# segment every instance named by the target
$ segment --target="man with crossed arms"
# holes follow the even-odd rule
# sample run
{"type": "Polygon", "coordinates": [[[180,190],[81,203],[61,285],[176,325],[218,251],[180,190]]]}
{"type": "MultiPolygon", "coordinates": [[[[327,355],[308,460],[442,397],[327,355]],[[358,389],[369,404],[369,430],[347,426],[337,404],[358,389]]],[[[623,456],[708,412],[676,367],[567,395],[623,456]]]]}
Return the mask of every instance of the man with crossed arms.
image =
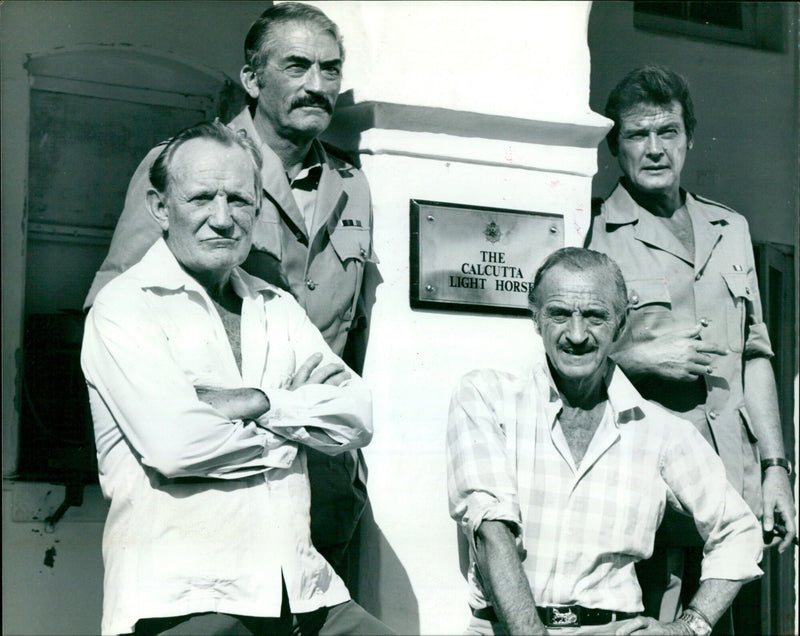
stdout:
{"type": "Polygon", "coordinates": [[[151,167],[147,204],[163,235],[136,264],[101,290],[87,317],[81,357],[94,421],[101,488],[111,504],[102,539],[105,575],[102,633],[173,634],[390,634],[389,629],[351,600],[346,586],[311,543],[309,511],[310,492],[305,453],[309,447],[331,456],[364,446],[372,436],[371,396],[363,381],[336,357],[291,295],[248,274],[238,267],[247,258],[261,202],[261,156],[250,141],[217,122],[187,129],[171,140],[151,167]]]}
{"type": "Polygon", "coordinates": [[[537,272],[529,295],[534,323],[544,343],[547,361],[525,374],[514,375],[488,369],[471,372],[462,378],[452,397],[447,438],[449,509],[469,540],[470,634],[618,633],[665,634],[708,634],[744,582],[760,576],[761,532],[755,516],[727,481],[721,460],[690,423],[643,399],[607,355],[626,328],[627,290],[619,268],[604,254],[577,248],[565,248],[550,255],[537,272]],[[639,615],[643,609],[634,564],[652,554],[655,533],[667,505],[690,515],[705,543],[702,584],[685,612],[674,622],[664,623],[639,615]]]}

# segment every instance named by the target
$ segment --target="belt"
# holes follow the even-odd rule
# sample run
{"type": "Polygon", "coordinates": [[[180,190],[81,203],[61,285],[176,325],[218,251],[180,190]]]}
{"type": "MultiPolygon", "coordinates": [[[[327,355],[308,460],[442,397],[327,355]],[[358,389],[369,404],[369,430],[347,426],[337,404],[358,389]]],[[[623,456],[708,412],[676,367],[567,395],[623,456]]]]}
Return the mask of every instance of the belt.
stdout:
{"type": "MultiPolygon", "coordinates": [[[[638,613],[630,613],[583,607],[578,605],[571,606],[537,607],[537,612],[542,623],[547,627],[577,627],[583,625],[603,625],[611,622],[633,618],[639,615],[638,613]]],[[[477,618],[495,622],[499,620],[492,606],[490,606],[478,609],[472,609],[472,614],[477,618]]]]}

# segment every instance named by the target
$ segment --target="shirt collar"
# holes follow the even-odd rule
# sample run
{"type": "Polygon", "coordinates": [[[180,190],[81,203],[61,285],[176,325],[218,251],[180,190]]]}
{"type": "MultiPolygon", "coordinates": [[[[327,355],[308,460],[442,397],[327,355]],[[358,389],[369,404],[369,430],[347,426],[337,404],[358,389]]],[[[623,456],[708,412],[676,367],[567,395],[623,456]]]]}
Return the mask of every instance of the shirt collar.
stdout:
{"type": "Polygon", "coordinates": [[[607,216],[607,223],[617,225],[621,225],[638,222],[643,209],[635,201],[626,188],[623,183],[623,179],[620,179],[617,186],[607,200],[604,206],[607,216]]]}
{"type": "Polygon", "coordinates": [[[690,214],[696,218],[699,217],[704,219],[709,223],[715,224],[727,221],[730,213],[723,208],[717,205],[711,205],[705,204],[697,199],[693,194],[687,192],[686,199],[686,205],[690,214]]]}
{"type": "MultiPolygon", "coordinates": [[[[617,186],[607,200],[607,204],[604,208],[607,215],[607,224],[622,225],[638,222],[643,212],[647,212],[633,198],[625,186],[622,178],[620,179],[617,186]]],[[[726,220],[728,214],[722,207],[711,205],[704,205],[691,193],[681,189],[685,197],[685,204],[690,214],[701,217],[711,223],[716,223],[726,220]]]]}
{"type": "MultiPolygon", "coordinates": [[[[630,381],[620,369],[609,358],[604,378],[608,400],[614,415],[614,420],[617,426],[642,419],[644,414],[639,405],[642,399],[630,381]]],[[[555,423],[555,416],[562,407],[562,402],[548,365],[544,365],[543,371],[547,379],[549,410],[553,411],[552,425],[555,423]]]]}
{"type": "MultiPolygon", "coordinates": [[[[259,136],[249,109],[245,108],[227,125],[232,129],[242,133],[256,143],[261,152],[263,160],[262,175],[267,183],[266,176],[271,175],[285,173],[281,160],[268,144],[264,143],[259,136]]],[[[323,146],[318,140],[314,139],[309,150],[303,162],[303,167],[295,180],[316,166],[323,166],[328,164],[328,158],[323,146]]]]}
{"type": "MultiPolygon", "coordinates": [[[[159,289],[175,293],[185,291],[191,291],[206,294],[205,289],[188,273],[181,266],[162,237],[152,246],[134,269],[129,270],[139,283],[142,289],[159,289]]],[[[277,295],[276,288],[262,280],[250,275],[238,267],[232,271],[231,280],[235,292],[242,298],[251,297],[261,294],[277,295]]]]}

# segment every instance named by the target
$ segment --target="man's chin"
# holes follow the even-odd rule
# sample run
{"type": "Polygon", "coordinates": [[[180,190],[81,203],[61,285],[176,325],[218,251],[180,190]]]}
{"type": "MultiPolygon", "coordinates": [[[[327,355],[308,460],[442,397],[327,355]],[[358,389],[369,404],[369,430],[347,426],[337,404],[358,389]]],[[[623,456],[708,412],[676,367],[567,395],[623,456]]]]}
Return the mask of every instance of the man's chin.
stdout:
{"type": "Polygon", "coordinates": [[[558,373],[568,378],[577,379],[590,376],[596,372],[599,367],[597,358],[594,353],[590,353],[579,355],[560,353],[554,361],[554,366],[558,373]]]}
{"type": "Polygon", "coordinates": [[[307,135],[315,137],[326,130],[331,120],[332,115],[325,110],[314,108],[304,108],[295,110],[293,121],[293,126],[297,131],[301,131],[307,135]]]}
{"type": "Polygon", "coordinates": [[[647,193],[657,194],[671,191],[674,186],[674,180],[673,175],[669,172],[665,171],[656,173],[642,175],[639,179],[637,185],[640,190],[647,193]]]}

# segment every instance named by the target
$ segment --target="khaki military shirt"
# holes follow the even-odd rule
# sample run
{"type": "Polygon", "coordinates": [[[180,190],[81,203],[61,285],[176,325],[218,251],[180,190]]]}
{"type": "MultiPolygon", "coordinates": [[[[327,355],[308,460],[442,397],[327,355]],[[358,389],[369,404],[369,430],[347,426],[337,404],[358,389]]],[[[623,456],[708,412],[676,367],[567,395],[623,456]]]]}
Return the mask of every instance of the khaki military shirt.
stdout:
{"type": "Polygon", "coordinates": [[[712,373],[693,383],[648,378],[636,383],[641,394],[693,422],[722,458],[729,480],[758,515],[761,509],[761,476],[754,434],[744,401],[743,368],[747,358],[772,355],[767,329],[763,321],[751,240],[747,223],[744,217],[717,203],[686,193],[686,204],[694,232],[695,252],[691,255],[662,221],[638,205],[621,182],[600,208],[599,215],[595,217],[587,247],[607,254],[619,264],[628,288],[630,311],[628,328],[620,346],[650,341],[672,330],[702,325],[701,338],[725,347],[727,354],[716,357],[712,373]]]}

